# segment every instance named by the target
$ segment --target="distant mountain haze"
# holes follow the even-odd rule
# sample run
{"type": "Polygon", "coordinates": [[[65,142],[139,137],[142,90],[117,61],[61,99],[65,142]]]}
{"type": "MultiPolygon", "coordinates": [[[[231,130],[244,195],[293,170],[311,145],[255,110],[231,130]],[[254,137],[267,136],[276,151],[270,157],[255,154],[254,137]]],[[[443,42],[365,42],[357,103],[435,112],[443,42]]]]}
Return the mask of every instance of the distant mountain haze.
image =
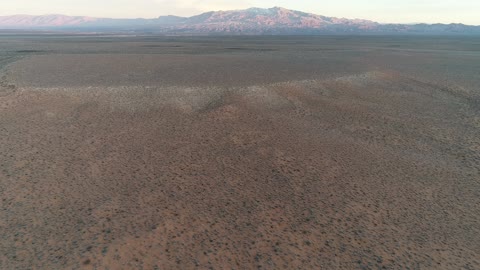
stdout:
{"type": "Polygon", "coordinates": [[[261,8],[251,8],[243,10],[219,11],[213,11],[190,17],[166,16],[150,19],[120,19],[98,18],[80,16],[50,15],[36,16],[24,15],[0,16],[0,29],[26,29],[82,31],[103,31],[140,32],[144,31],[167,34],[227,34],[231,35],[250,34],[256,35],[263,34],[392,34],[480,34],[480,26],[472,26],[461,24],[382,24],[368,20],[352,19],[329,17],[277,7],[267,9],[261,8]]]}

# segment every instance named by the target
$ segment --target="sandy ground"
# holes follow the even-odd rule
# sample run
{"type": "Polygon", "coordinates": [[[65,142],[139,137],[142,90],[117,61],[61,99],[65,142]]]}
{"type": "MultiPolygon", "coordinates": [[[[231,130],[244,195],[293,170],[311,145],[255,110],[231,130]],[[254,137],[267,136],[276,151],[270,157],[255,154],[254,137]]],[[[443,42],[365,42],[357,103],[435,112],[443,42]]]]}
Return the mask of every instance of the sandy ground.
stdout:
{"type": "Polygon", "coordinates": [[[166,40],[81,38],[9,37],[1,45],[4,67],[0,79],[0,269],[480,269],[480,51],[473,49],[479,40],[384,38],[341,38],[229,39],[215,38],[166,40]]]}

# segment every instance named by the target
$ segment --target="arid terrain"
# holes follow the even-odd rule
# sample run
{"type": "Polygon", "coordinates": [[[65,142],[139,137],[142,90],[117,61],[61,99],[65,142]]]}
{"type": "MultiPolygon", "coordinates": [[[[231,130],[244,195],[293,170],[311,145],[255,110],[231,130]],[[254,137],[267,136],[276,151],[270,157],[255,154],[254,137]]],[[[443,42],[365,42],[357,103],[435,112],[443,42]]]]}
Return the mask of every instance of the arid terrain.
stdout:
{"type": "Polygon", "coordinates": [[[480,38],[470,37],[234,37],[130,37],[15,34],[6,32],[0,38],[0,269],[480,269],[480,38]]]}

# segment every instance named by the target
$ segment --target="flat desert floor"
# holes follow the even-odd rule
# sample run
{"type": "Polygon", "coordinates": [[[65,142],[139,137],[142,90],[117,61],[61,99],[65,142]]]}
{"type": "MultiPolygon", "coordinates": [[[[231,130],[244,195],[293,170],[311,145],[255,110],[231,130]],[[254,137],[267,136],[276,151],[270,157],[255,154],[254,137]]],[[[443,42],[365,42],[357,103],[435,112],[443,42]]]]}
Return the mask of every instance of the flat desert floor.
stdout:
{"type": "Polygon", "coordinates": [[[12,35],[5,32],[0,38],[0,269],[480,269],[480,38],[466,37],[134,37],[43,35],[12,35]]]}

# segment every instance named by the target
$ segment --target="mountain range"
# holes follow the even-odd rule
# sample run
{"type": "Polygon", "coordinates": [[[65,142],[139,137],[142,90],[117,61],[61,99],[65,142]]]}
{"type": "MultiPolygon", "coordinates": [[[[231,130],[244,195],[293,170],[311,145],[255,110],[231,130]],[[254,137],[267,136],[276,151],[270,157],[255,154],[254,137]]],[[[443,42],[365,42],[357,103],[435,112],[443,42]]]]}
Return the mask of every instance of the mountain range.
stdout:
{"type": "Polygon", "coordinates": [[[251,8],[243,10],[219,11],[213,11],[190,17],[182,17],[169,15],[151,19],[121,19],[99,18],[81,16],[49,15],[36,16],[26,15],[0,16],[0,29],[58,30],[65,31],[114,32],[142,32],[172,34],[226,34],[230,35],[253,34],[269,34],[273,35],[290,34],[457,34],[480,35],[480,26],[473,26],[461,24],[383,24],[368,20],[352,19],[329,17],[277,7],[271,8],[251,8]]]}

